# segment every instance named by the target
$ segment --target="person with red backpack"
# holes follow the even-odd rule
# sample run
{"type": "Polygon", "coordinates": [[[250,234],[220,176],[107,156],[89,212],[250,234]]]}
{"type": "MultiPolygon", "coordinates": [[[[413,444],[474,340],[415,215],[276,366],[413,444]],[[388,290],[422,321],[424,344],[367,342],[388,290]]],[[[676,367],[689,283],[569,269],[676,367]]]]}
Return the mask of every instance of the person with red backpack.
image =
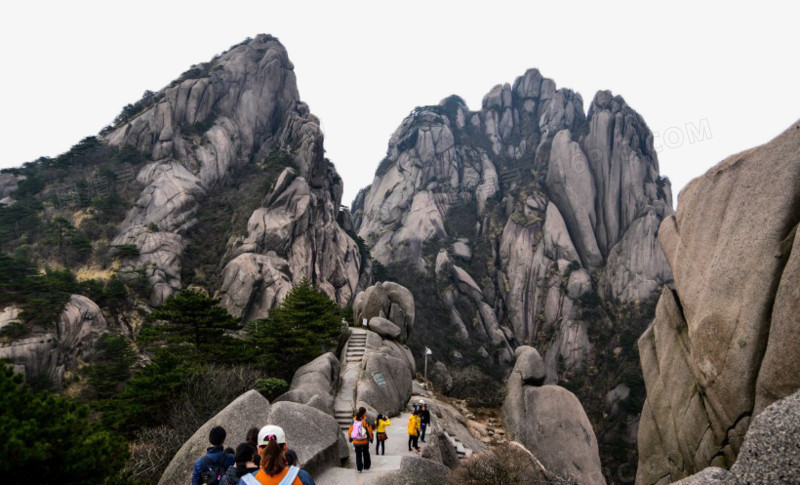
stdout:
{"type": "Polygon", "coordinates": [[[360,473],[364,470],[369,470],[371,466],[371,460],[369,452],[369,445],[373,440],[373,435],[372,430],[366,419],[366,408],[360,407],[351,425],[348,430],[348,435],[349,441],[353,443],[355,451],[357,472],[360,473]]]}

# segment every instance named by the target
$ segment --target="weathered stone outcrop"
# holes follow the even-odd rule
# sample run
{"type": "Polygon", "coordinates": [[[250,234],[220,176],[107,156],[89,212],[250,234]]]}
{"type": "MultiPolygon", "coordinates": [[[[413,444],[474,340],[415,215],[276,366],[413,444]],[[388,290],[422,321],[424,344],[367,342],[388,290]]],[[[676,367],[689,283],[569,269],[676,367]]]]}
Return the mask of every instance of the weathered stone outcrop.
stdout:
{"type": "Polygon", "coordinates": [[[294,374],[289,391],[276,398],[274,402],[289,401],[311,406],[333,416],[333,400],[339,377],[340,362],[333,353],[328,352],[299,368],[294,374]]]}
{"type": "Polygon", "coordinates": [[[399,470],[389,475],[381,477],[375,481],[376,485],[427,485],[431,483],[445,483],[450,475],[451,470],[442,464],[432,460],[414,456],[405,456],[401,458],[399,470]]]}
{"type": "Polygon", "coordinates": [[[359,324],[366,318],[368,322],[375,317],[386,319],[400,330],[400,334],[392,339],[404,344],[414,328],[415,315],[414,298],[411,292],[406,288],[394,282],[379,282],[356,295],[353,304],[354,321],[359,324]]]}
{"type": "MultiPolygon", "coordinates": [[[[30,378],[41,376],[48,376],[56,387],[60,387],[65,370],[74,370],[81,361],[88,360],[92,353],[96,342],[108,329],[107,323],[99,307],[92,300],[80,295],[72,295],[60,315],[54,332],[37,331],[31,336],[8,343],[0,344],[0,359],[9,361],[30,378]]],[[[19,316],[19,310],[15,306],[4,309],[1,326],[16,320],[19,316]]]]}
{"type": "Polygon", "coordinates": [[[304,469],[314,476],[327,468],[340,465],[340,460],[348,456],[348,447],[343,434],[332,416],[311,406],[290,402],[277,402],[272,405],[268,423],[280,426],[285,430],[288,445],[296,451],[299,461],[304,469]]]}
{"type": "Polygon", "coordinates": [[[515,366],[507,381],[507,392],[502,411],[505,427],[511,439],[518,441],[530,450],[541,462],[546,469],[559,476],[570,478],[581,484],[606,484],[602,473],[597,442],[591,425],[577,397],[569,391],[559,386],[529,384],[531,375],[540,375],[543,365],[537,351],[529,346],[519,352],[515,366]]]}
{"type": "Polygon", "coordinates": [[[730,467],[740,454],[743,439],[753,417],[758,415],[767,405],[800,389],[800,330],[796,316],[800,301],[797,282],[799,265],[797,226],[800,221],[800,165],[800,124],[796,124],[771,142],[728,158],[691,183],[681,192],[677,214],[662,222],[658,236],[675,279],[673,288],[664,288],[657,309],[655,320],[638,342],[648,395],[639,430],[639,467],[636,483],[649,484],[679,479],[711,465],[730,467]]]}
{"type": "Polygon", "coordinates": [[[196,212],[201,201],[214,195],[216,190],[246,164],[261,164],[280,159],[295,167],[284,172],[249,221],[246,238],[242,246],[229,248],[220,295],[228,311],[246,320],[265,316],[267,310],[279,300],[289,286],[306,276],[341,305],[349,302],[357,291],[362,261],[354,242],[336,222],[342,191],[341,180],[324,156],[319,122],[299,98],[293,67],[283,46],[270,35],[259,35],[205,64],[195,66],[180,79],[150,97],[144,110],[119,124],[104,137],[113,146],[132,146],[154,160],[139,171],[137,179],[144,187],[135,206],[128,213],[113,244],[136,244],[141,254],[123,270],[144,269],[151,285],[150,302],[157,305],[181,287],[181,262],[186,244],[185,234],[197,221],[196,212]]]}
{"type": "Polygon", "coordinates": [[[376,333],[368,332],[367,337],[366,351],[362,359],[362,369],[359,376],[356,388],[356,407],[364,406],[371,410],[375,410],[390,415],[395,415],[401,412],[412,393],[412,383],[415,372],[415,362],[410,350],[404,345],[398,342],[382,338],[376,333]]]}
{"type": "Polygon", "coordinates": [[[405,342],[414,326],[415,308],[413,294],[406,288],[393,282],[379,282],[356,295],[353,306],[354,318],[357,323],[366,318],[370,329],[366,333],[366,349],[361,361],[355,393],[356,407],[364,406],[369,410],[391,415],[400,413],[408,401],[412,393],[412,384],[415,373],[415,360],[405,342]]]}
{"type": "Polygon", "coordinates": [[[0,205],[10,205],[14,203],[14,200],[11,196],[13,192],[17,189],[19,180],[24,179],[24,176],[19,176],[9,173],[0,173],[0,205]]]}
{"type": "Polygon", "coordinates": [[[709,467],[676,483],[682,485],[697,485],[792,484],[800,482],[800,447],[796,446],[800,438],[800,393],[795,393],[768,406],[764,411],[754,418],[745,436],[741,450],[736,462],[729,471],[716,467],[709,467]]]}

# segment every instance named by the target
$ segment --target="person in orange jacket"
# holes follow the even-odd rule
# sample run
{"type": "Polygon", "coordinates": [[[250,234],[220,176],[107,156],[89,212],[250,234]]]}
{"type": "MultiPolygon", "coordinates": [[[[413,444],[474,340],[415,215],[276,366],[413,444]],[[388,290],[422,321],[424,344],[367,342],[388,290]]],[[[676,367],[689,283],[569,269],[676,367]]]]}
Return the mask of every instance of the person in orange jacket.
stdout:
{"type": "Polygon", "coordinates": [[[288,483],[292,485],[315,485],[313,478],[305,471],[294,465],[288,466],[286,455],[288,448],[284,431],[281,427],[274,425],[266,425],[259,431],[257,443],[259,449],[260,461],[259,465],[260,469],[252,474],[244,474],[239,481],[239,485],[279,485],[283,483],[288,483]]]}
{"type": "Polygon", "coordinates": [[[348,430],[348,435],[349,441],[353,443],[355,451],[357,472],[360,473],[370,469],[371,465],[371,460],[369,452],[369,445],[373,440],[373,432],[366,419],[366,408],[360,407],[351,425],[348,430]]]}

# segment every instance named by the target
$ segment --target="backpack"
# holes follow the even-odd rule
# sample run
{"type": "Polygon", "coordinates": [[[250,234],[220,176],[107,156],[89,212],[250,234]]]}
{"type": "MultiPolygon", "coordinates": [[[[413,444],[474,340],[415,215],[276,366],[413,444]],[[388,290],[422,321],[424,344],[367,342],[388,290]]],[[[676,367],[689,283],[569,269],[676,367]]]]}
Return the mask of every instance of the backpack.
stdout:
{"type": "Polygon", "coordinates": [[[224,467],[225,455],[224,453],[220,458],[219,462],[215,463],[210,463],[207,459],[206,455],[202,456],[203,462],[203,468],[200,474],[200,484],[209,485],[219,485],[219,484],[226,472],[226,468],[224,467]]]}
{"type": "Polygon", "coordinates": [[[368,438],[368,434],[366,429],[361,421],[354,421],[352,430],[350,434],[350,438],[357,440],[363,440],[368,438]]]}

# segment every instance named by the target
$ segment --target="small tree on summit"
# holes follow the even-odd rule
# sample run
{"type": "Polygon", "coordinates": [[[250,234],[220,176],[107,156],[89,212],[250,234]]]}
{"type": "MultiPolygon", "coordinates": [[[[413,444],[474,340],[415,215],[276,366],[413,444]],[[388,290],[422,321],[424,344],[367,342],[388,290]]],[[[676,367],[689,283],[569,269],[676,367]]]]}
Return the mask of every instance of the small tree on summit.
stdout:
{"type": "Polygon", "coordinates": [[[251,322],[248,327],[248,349],[255,353],[254,360],[259,362],[276,375],[285,379],[291,379],[296,369],[330,349],[335,344],[340,333],[341,309],[304,277],[287,295],[279,306],[270,310],[267,318],[251,322]]]}
{"type": "Polygon", "coordinates": [[[166,300],[162,306],[150,314],[151,320],[160,320],[163,324],[153,327],[156,334],[166,334],[169,343],[173,343],[190,340],[194,347],[194,351],[199,354],[202,346],[213,346],[223,340],[225,330],[230,330],[238,328],[238,320],[234,318],[223,308],[218,306],[218,301],[192,289],[185,289],[166,300]]]}

